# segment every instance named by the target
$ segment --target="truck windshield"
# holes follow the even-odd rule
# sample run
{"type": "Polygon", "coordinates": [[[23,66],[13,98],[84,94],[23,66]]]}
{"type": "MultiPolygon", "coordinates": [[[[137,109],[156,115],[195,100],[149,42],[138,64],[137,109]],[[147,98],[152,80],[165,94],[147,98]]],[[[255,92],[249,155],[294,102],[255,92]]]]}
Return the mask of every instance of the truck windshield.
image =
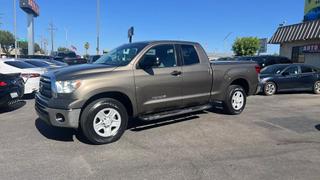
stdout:
{"type": "Polygon", "coordinates": [[[125,66],[129,64],[136,56],[142,49],[148,45],[147,43],[134,43],[132,44],[127,44],[119,47],[113,50],[107,54],[98,59],[94,64],[102,64],[116,66],[125,66]]]}

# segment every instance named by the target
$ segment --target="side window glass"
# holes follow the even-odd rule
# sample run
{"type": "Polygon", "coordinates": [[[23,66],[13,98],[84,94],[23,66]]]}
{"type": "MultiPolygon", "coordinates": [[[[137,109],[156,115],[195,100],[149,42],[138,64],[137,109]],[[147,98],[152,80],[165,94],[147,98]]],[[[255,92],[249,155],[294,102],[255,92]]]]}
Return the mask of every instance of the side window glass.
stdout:
{"type": "Polygon", "coordinates": [[[181,45],[182,58],[183,58],[184,65],[192,65],[200,63],[199,57],[195,48],[193,47],[195,46],[187,45],[181,45]]]}
{"type": "Polygon", "coordinates": [[[294,75],[298,74],[298,67],[296,66],[292,67],[291,67],[286,70],[287,73],[289,73],[289,75],[294,75]]]}
{"type": "Polygon", "coordinates": [[[306,66],[301,66],[301,72],[304,73],[312,73],[313,71],[314,70],[310,67],[306,66]]]}
{"type": "Polygon", "coordinates": [[[153,68],[163,68],[176,67],[177,65],[175,50],[173,45],[158,45],[160,46],[156,46],[149,50],[144,56],[142,61],[147,63],[151,63],[153,68]]]}

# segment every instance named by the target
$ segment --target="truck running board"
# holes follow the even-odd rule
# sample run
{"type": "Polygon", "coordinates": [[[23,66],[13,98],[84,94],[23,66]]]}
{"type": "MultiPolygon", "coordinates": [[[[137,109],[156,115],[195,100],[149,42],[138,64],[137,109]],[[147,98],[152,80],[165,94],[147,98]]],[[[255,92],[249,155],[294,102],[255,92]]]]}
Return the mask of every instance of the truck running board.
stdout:
{"type": "Polygon", "coordinates": [[[164,112],[156,114],[142,116],[139,118],[145,121],[151,121],[165,118],[174,116],[186,114],[194,112],[202,111],[207,110],[213,107],[209,103],[208,105],[198,106],[186,108],[172,111],[164,112]]]}

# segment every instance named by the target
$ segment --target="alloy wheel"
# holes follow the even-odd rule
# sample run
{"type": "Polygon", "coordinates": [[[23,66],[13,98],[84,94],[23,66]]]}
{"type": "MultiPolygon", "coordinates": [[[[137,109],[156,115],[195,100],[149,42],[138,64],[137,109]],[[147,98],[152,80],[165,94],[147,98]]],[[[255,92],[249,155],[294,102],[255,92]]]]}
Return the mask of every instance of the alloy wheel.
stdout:
{"type": "Polygon", "coordinates": [[[94,131],[100,136],[103,137],[111,137],[116,135],[121,125],[121,118],[120,114],[116,109],[110,108],[107,108],[100,110],[96,115],[93,122],[94,131]]]}
{"type": "Polygon", "coordinates": [[[232,107],[236,110],[238,111],[239,110],[243,107],[244,103],[244,94],[240,91],[235,91],[233,95],[231,100],[232,102],[232,107]]]}
{"type": "Polygon", "coordinates": [[[274,83],[267,83],[265,89],[265,91],[267,95],[271,95],[275,94],[276,90],[276,87],[274,83]]]}
{"type": "Polygon", "coordinates": [[[320,81],[317,81],[315,84],[315,85],[314,89],[316,94],[320,94],[320,81]]]}

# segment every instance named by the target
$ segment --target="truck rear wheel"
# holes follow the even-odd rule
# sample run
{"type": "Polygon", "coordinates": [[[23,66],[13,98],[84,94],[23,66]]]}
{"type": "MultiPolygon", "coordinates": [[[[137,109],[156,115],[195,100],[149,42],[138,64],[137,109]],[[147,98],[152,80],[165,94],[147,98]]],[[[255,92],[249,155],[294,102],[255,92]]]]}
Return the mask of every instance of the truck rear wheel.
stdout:
{"type": "Polygon", "coordinates": [[[102,98],[104,99],[99,99],[89,104],[84,110],[81,116],[80,127],[83,134],[90,142],[97,145],[113,143],[120,139],[127,127],[128,121],[128,115],[126,109],[121,102],[114,99],[108,98],[102,98]]]}
{"type": "Polygon", "coordinates": [[[228,87],[225,101],[224,102],[224,109],[225,113],[232,115],[238,115],[242,113],[246,105],[246,94],[244,90],[241,86],[237,85],[232,85],[228,87]]]}

